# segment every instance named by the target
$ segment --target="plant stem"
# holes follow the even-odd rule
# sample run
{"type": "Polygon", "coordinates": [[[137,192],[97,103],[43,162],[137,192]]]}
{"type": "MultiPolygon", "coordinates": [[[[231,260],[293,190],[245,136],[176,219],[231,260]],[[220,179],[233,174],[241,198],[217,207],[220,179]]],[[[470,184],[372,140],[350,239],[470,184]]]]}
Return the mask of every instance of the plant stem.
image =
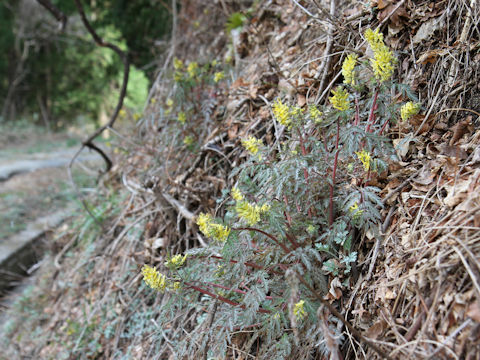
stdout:
{"type": "Polygon", "coordinates": [[[359,96],[355,95],[355,118],[354,125],[357,125],[358,127],[360,119],[359,118],[359,106],[358,97],[359,96]]]}
{"type": "Polygon", "coordinates": [[[377,102],[379,91],[378,89],[377,89],[374,94],[374,96],[368,120],[368,125],[367,123],[366,132],[368,133],[372,131],[370,129],[373,124],[374,124],[375,120],[375,113],[377,102]]]}
{"type": "Polygon", "coordinates": [[[232,228],[232,230],[237,231],[245,230],[258,232],[268,237],[269,238],[282,248],[286,254],[290,253],[290,251],[284,244],[280,243],[278,239],[274,236],[260,229],[251,227],[245,227],[241,228],[232,228]]]}
{"type": "Polygon", "coordinates": [[[387,119],[380,130],[379,135],[382,135],[383,132],[389,122],[389,119],[387,119]]]}
{"type": "Polygon", "coordinates": [[[337,119],[337,129],[336,138],[335,149],[336,151],[334,161],[332,176],[332,183],[330,184],[329,205],[329,225],[331,226],[333,223],[333,217],[334,219],[333,210],[333,202],[334,188],[336,175],[336,171],[338,163],[339,145],[340,119],[337,119]]]}
{"type": "MultiPolygon", "coordinates": [[[[269,271],[269,269],[267,269],[257,264],[249,262],[243,262],[244,265],[249,266],[255,269],[269,271]]],[[[224,258],[220,256],[213,255],[208,257],[216,259],[224,260],[224,258]]],[[[277,271],[271,270],[270,269],[271,273],[278,275],[283,275],[283,273],[277,271]]],[[[239,263],[239,261],[233,260],[229,260],[227,261],[234,264],[239,263]]]]}
{"type": "MultiPolygon", "coordinates": [[[[229,288],[229,287],[222,285],[209,282],[206,282],[206,284],[207,284],[214,287],[220,288],[225,290],[232,291],[239,294],[246,295],[247,293],[247,292],[242,290],[229,288]]],[[[271,296],[265,296],[265,299],[269,300],[273,300],[275,299],[271,296]]]]}
{"type": "MultiPolygon", "coordinates": [[[[246,307],[246,306],[234,301],[211,292],[211,291],[201,288],[195,285],[188,283],[184,284],[192,289],[197,291],[201,293],[212,297],[223,302],[233,306],[239,306],[243,309],[247,308],[246,307]]],[[[261,308],[260,307],[257,311],[261,313],[272,313],[270,312],[272,311],[261,308]]]]}

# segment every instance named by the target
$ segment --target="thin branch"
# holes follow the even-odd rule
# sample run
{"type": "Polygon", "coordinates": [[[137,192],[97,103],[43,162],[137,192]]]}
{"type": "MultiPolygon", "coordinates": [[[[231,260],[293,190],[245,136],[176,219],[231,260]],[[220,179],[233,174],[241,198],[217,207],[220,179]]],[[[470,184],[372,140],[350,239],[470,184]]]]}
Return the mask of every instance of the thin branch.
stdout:
{"type": "Polygon", "coordinates": [[[96,223],[100,225],[100,222],[88,208],[86,203],[77,187],[72,175],[72,167],[78,157],[85,147],[87,147],[98,152],[106,162],[106,166],[105,173],[109,171],[112,166],[112,162],[108,156],[98,147],[93,142],[94,139],[102,133],[105,129],[113,127],[113,125],[123,105],[124,99],[126,95],[130,67],[127,54],[117,46],[108,42],[105,42],[96,32],[91,25],[86,17],[83,6],[79,0],[75,0],[75,4],[85,27],[91,35],[98,46],[110,48],[112,50],[120,57],[124,65],[123,77],[123,81],[118,100],[117,105],[108,123],[99,128],[85,140],[83,141],[79,150],[75,153],[70,162],[68,168],[68,173],[77,195],[80,198],[83,205],[88,214],[94,219],[96,223]]]}
{"type": "Polygon", "coordinates": [[[56,7],[48,0],[37,0],[37,2],[50,12],[60,23],[60,31],[64,31],[65,28],[67,23],[67,16],[60,10],[56,7]]]}

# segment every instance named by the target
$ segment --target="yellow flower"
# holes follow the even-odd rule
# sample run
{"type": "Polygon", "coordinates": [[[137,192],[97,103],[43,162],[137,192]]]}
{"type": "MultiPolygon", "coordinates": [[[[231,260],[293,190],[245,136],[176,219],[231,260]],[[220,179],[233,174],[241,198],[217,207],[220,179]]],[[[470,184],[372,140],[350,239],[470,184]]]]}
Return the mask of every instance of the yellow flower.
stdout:
{"type": "Polygon", "coordinates": [[[304,308],[304,300],[300,300],[299,302],[294,305],[294,307],[293,312],[297,319],[302,320],[305,316],[306,314],[304,308]]]}
{"type": "Polygon", "coordinates": [[[309,110],[310,118],[317,124],[321,123],[323,114],[315,105],[311,105],[309,108],[309,110]]]}
{"type": "Polygon", "coordinates": [[[408,120],[411,117],[419,112],[421,105],[418,103],[408,102],[402,106],[401,109],[401,119],[404,121],[408,120]]]}
{"type": "Polygon", "coordinates": [[[142,114],[139,113],[135,113],[133,116],[134,120],[137,121],[141,118],[142,114]]]}
{"type": "Polygon", "coordinates": [[[182,60],[178,59],[179,58],[174,58],[173,65],[175,70],[181,70],[183,68],[183,64],[182,60]]]}
{"type": "Polygon", "coordinates": [[[290,109],[290,116],[292,116],[298,118],[302,118],[303,116],[302,109],[300,107],[296,106],[290,109]]]}
{"type": "Polygon", "coordinates": [[[181,124],[185,124],[186,120],[186,114],[182,111],[178,113],[178,115],[177,119],[181,124]]]}
{"type": "Polygon", "coordinates": [[[204,213],[200,213],[198,217],[197,218],[196,224],[198,225],[200,230],[204,235],[209,236],[210,232],[209,230],[210,226],[210,225],[213,221],[212,215],[204,213]]]}
{"type": "Polygon", "coordinates": [[[372,67],[375,75],[381,82],[386,81],[391,77],[394,71],[394,67],[397,61],[393,53],[384,43],[383,38],[383,34],[380,33],[378,29],[374,31],[367,29],[365,33],[365,36],[368,42],[374,53],[374,58],[370,60],[372,67]]]}
{"type": "Polygon", "coordinates": [[[214,75],[214,82],[217,83],[225,77],[223,72],[221,70],[220,72],[216,72],[214,75]]]}
{"type": "Polygon", "coordinates": [[[379,32],[379,28],[374,31],[368,28],[365,32],[365,37],[366,39],[373,51],[378,51],[378,49],[384,46],[383,35],[383,34],[379,32]]]}
{"type": "Polygon", "coordinates": [[[181,82],[179,81],[183,80],[183,74],[181,72],[177,71],[174,74],[174,81],[177,82],[181,82]]]}
{"type": "Polygon", "coordinates": [[[269,211],[271,207],[269,204],[263,204],[260,208],[260,212],[263,213],[265,213],[269,211]]]}
{"type": "Polygon", "coordinates": [[[190,77],[193,78],[195,77],[197,73],[198,65],[196,62],[192,62],[188,64],[187,71],[190,77]]]}
{"type": "Polygon", "coordinates": [[[259,222],[260,220],[260,215],[261,209],[259,206],[250,204],[246,201],[239,201],[236,205],[236,210],[239,217],[247,222],[248,225],[252,226],[259,222]]]}
{"type": "Polygon", "coordinates": [[[214,68],[218,63],[218,62],[216,59],[212,61],[211,64],[214,68]]]}
{"type": "Polygon", "coordinates": [[[192,145],[194,142],[194,138],[191,136],[186,136],[183,141],[184,144],[188,146],[192,145]]]}
{"type": "Polygon", "coordinates": [[[345,111],[349,109],[350,107],[350,103],[348,99],[349,95],[347,91],[343,89],[344,88],[340,86],[335,89],[337,90],[332,90],[332,92],[333,96],[329,98],[329,99],[331,103],[334,108],[341,111],[345,111]]]}
{"type": "Polygon", "coordinates": [[[231,195],[234,200],[236,201],[240,201],[244,199],[243,195],[237,187],[233,187],[231,191],[231,195]]]}
{"type": "Polygon", "coordinates": [[[289,127],[291,123],[289,107],[286,105],[282,103],[280,99],[276,99],[278,100],[273,104],[273,112],[276,119],[279,123],[285,126],[289,127]]]}
{"type": "MultiPolygon", "coordinates": [[[[255,155],[258,153],[260,145],[261,146],[263,146],[263,143],[261,139],[258,139],[254,137],[250,136],[249,138],[245,139],[244,138],[241,142],[243,146],[250,154],[255,155]]],[[[261,158],[259,155],[259,159],[261,158]]]]}
{"type": "Polygon", "coordinates": [[[344,78],[344,83],[346,84],[355,85],[355,73],[354,69],[357,61],[358,56],[355,54],[349,54],[343,63],[342,68],[342,74],[344,78]]]}
{"type": "Polygon", "coordinates": [[[188,255],[187,254],[182,257],[182,255],[178,254],[169,259],[165,262],[165,266],[172,270],[180,268],[184,263],[186,260],[188,255]]]}
{"type": "Polygon", "coordinates": [[[174,104],[173,100],[170,98],[169,97],[166,101],[167,108],[168,107],[172,107],[174,104]]]}
{"type": "Polygon", "coordinates": [[[126,111],[123,109],[122,108],[119,112],[119,116],[122,118],[126,116],[126,111]]]}
{"type": "Polygon", "coordinates": [[[370,59],[373,70],[376,77],[381,81],[386,81],[390,79],[393,74],[395,66],[396,59],[391,51],[387,47],[381,48],[381,50],[374,52],[374,59],[370,59]]]}
{"type": "Polygon", "coordinates": [[[144,265],[142,269],[142,273],[144,278],[145,283],[151,288],[155,290],[161,291],[165,291],[167,284],[166,276],[157,271],[155,267],[151,267],[147,265],[144,265]]]}
{"type": "Polygon", "coordinates": [[[210,237],[218,241],[222,242],[226,241],[229,235],[230,231],[228,227],[218,224],[214,223],[212,218],[210,214],[200,213],[197,219],[197,224],[200,230],[205,236],[210,237]]]}
{"type": "Polygon", "coordinates": [[[366,151],[364,149],[360,152],[356,152],[356,154],[358,158],[362,163],[365,171],[368,171],[370,168],[371,162],[371,158],[370,153],[366,151]]]}
{"type": "Polygon", "coordinates": [[[173,285],[173,291],[177,291],[177,290],[181,289],[181,283],[179,282],[174,282],[173,285]]]}
{"type": "Polygon", "coordinates": [[[217,241],[221,242],[225,242],[227,240],[231,230],[227,227],[219,224],[211,224],[211,231],[212,235],[211,237],[217,241]]]}
{"type": "Polygon", "coordinates": [[[363,214],[364,210],[360,210],[357,202],[355,202],[349,209],[350,213],[352,213],[354,219],[357,219],[363,214]]]}

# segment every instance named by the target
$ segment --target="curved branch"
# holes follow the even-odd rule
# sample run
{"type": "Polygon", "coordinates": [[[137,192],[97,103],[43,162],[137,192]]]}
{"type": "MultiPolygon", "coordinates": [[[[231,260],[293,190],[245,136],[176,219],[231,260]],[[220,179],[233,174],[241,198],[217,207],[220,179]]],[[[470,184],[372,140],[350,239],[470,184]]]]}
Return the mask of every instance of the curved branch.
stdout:
{"type": "Polygon", "coordinates": [[[106,167],[105,172],[108,172],[112,166],[112,162],[106,155],[103,151],[99,151],[99,148],[93,145],[93,140],[107,128],[112,127],[123,105],[123,102],[126,95],[129,75],[129,62],[127,54],[117,46],[108,42],[105,42],[96,32],[91,25],[86,17],[83,7],[80,0],[74,0],[76,6],[84,25],[93,38],[95,42],[98,46],[110,48],[112,50],[121,58],[124,65],[124,73],[122,86],[116,108],[108,123],[99,128],[85,140],[83,142],[80,151],[72,158],[70,165],[71,167],[74,162],[83,148],[88,147],[98,152],[103,157],[106,162],[106,167]]]}
{"type": "Polygon", "coordinates": [[[50,12],[60,23],[60,31],[64,31],[65,28],[67,23],[67,16],[60,10],[55,6],[48,0],[37,0],[37,2],[50,12]]]}

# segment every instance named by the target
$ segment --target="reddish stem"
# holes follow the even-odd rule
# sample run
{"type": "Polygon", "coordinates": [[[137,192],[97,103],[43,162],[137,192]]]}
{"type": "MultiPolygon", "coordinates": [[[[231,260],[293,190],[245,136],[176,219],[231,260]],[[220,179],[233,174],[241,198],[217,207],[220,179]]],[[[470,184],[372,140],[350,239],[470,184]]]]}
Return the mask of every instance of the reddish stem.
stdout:
{"type": "MultiPolygon", "coordinates": [[[[208,290],[199,287],[195,285],[188,283],[184,284],[192,289],[197,291],[201,293],[212,297],[223,302],[233,306],[239,306],[243,309],[247,308],[246,307],[246,306],[221,296],[213,293],[208,290]]],[[[263,313],[271,313],[271,311],[259,307],[258,312],[263,313]]]]}
{"type": "Polygon", "coordinates": [[[355,118],[354,125],[359,125],[359,105],[358,98],[359,97],[355,96],[355,118]]]}
{"type": "MultiPolygon", "coordinates": [[[[222,285],[209,282],[206,282],[206,284],[207,284],[214,287],[220,288],[225,290],[232,291],[239,294],[246,295],[247,293],[247,292],[242,290],[229,288],[229,287],[222,285]]],[[[272,300],[274,300],[274,298],[270,296],[265,296],[265,299],[272,300]]],[[[248,290],[250,290],[249,288],[248,290]]]]}
{"type": "Polygon", "coordinates": [[[380,130],[379,135],[383,135],[382,134],[386,127],[389,122],[389,119],[387,119],[380,130]]]}
{"type": "Polygon", "coordinates": [[[368,133],[371,132],[370,129],[373,124],[374,124],[375,120],[375,113],[379,91],[378,88],[375,92],[372,104],[371,110],[369,115],[368,122],[366,129],[367,134],[368,133]]]}
{"type": "MultiPolygon", "coordinates": [[[[291,228],[292,220],[290,214],[285,210],[284,213],[285,216],[288,224],[291,228]]],[[[284,196],[283,194],[283,198],[285,206],[288,207],[288,200],[285,194],[284,196]]]]}
{"type": "MultiPolygon", "coordinates": [[[[269,270],[262,267],[263,266],[253,263],[247,262],[243,262],[244,265],[249,266],[255,269],[268,271],[269,270]]],[[[220,256],[216,256],[212,255],[214,256],[209,256],[212,258],[224,260],[224,258],[220,256]]],[[[283,275],[282,273],[272,270],[271,271],[272,273],[278,275],[283,275]]],[[[234,260],[229,260],[229,262],[234,264],[239,263],[238,261],[234,260]]]]}
{"type": "Polygon", "coordinates": [[[330,184],[329,205],[329,225],[331,226],[333,223],[333,202],[334,188],[338,161],[339,147],[339,140],[340,122],[341,121],[337,120],[337,127],[336,140],[335,147],[336,151],[334,161],[332,176],[332,183],[330,184]]]}
{"type": "Polygon", "coordinates": [[[232,228],[232,230],[237,231],[246,230],[251,231],[255,231],[260,233],[268,237],[283,249],[286,254],[290,253],[290,250],[283,244],[279,242],[277,238],[270,234],[264,231],[257,228],[249,227],[246,227],[242,228],[232,228]]]}

